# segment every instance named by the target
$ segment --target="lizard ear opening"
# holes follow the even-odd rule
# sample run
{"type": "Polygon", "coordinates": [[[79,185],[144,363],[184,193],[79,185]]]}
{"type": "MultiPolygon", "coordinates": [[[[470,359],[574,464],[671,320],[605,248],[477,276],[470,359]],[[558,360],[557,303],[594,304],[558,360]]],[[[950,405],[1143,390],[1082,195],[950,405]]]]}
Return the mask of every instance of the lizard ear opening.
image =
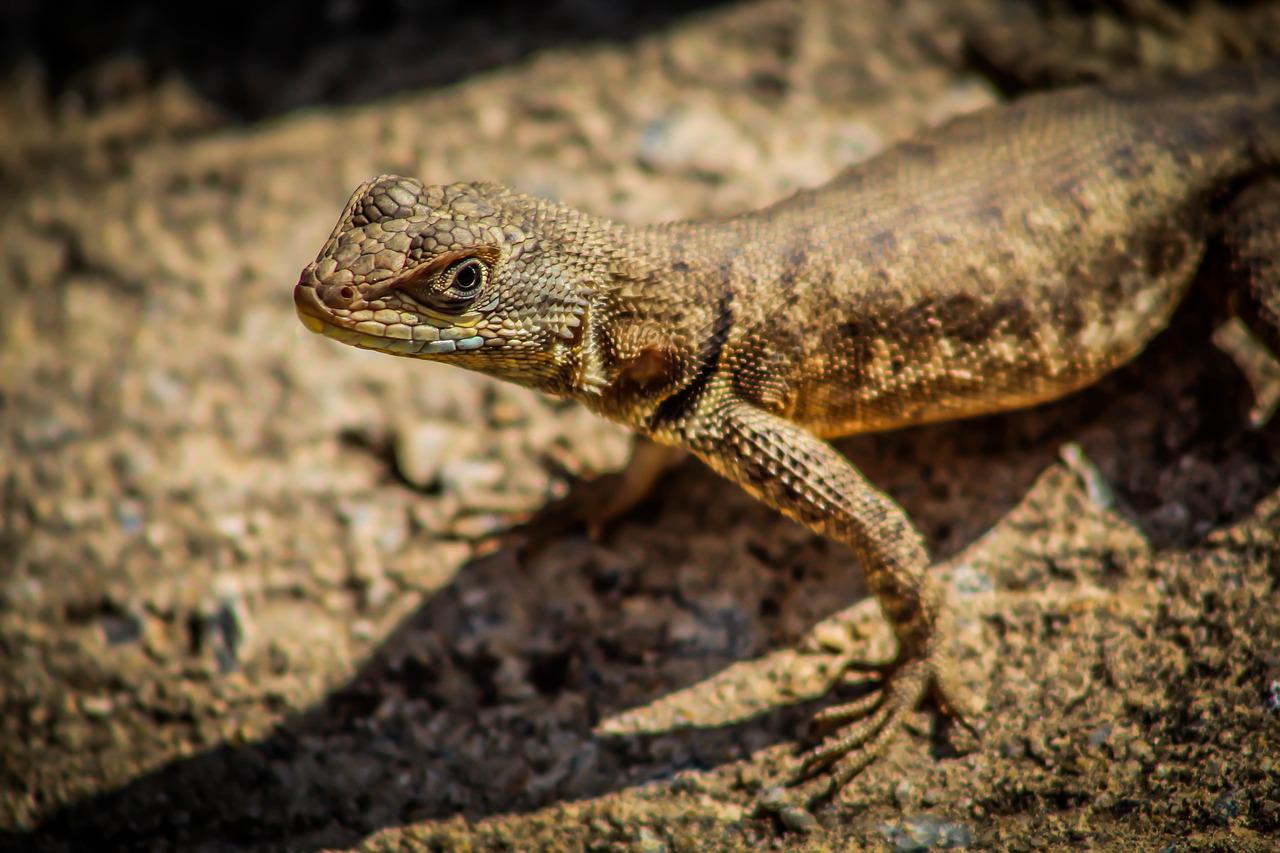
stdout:
{"type": "Polygon", "coordinates": [[[618,377],[619,381],[629,388],[646,392],[654,390],[668,383],[673,379],[674,369],[674,358],[669,349],[661,346],[646,346],[623,364],[618,377]]]}

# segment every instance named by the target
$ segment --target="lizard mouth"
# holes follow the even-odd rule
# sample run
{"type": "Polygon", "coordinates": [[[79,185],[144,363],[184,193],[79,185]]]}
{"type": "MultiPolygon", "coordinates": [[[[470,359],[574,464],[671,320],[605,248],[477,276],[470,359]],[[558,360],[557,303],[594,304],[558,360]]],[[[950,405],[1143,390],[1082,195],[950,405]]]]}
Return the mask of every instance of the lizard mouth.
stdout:
{"type": "Polygon", "coordinates": [[[336,319],[322,303],[315,288],[310,285],[300,281],[294,288],[293,293],[295,309],[300,320],[307,329],[316,333],[324,334],[327,327],[335,323],[336,319]]]}
{"type": "Polygon", "coordinates": [[[476,312],[456,317],[438,316],[388,290],[373,301],[363,297],[335,300],[349,307],[333,308],[326,304],[319,288],[311,283],[306,270],[296,285],[293,292],[295,309],[300,321],[309,330],[352,346],[408,356],[424,357],[480,349],[487,339],[479,335],[474,327],[482,316],[476,312]]]}

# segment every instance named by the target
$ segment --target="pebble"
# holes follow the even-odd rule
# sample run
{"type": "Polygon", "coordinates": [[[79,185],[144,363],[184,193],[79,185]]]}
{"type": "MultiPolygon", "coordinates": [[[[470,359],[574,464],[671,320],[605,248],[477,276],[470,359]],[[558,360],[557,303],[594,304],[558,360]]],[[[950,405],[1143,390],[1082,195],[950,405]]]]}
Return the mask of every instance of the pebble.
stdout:
{"type": "Polygon", "coordinates": [[[16,432],[17,444],[19,449],[30,452],[52,450],[74,439],[76,435],[74,428],[54,415],[43,418],[34,419],[20,427],[16,432]]]}
{"type": "Polygon", "coordinates": [[[400,426],[396,430],[393,442],[393,454],[397,473],[417,489],[426,490],[436,486],[443,462],[455,457],[462,443],[457,435],[462,432],[458,425],[435,421],[427,421],[400,426]]]}
{"type": "Polygon", "coordinates": [[[490,491],[502,482],[505,472],[505,468],[502,462],[495,460],[480,460],[468,458],[449,458],[438,467],[439,480],[444,489],[457,494],[464,505],[475,505],[480,494],[490,491]]]}
{"type": "Polygon", "coordinates": [[[758,164],[760,152],[746,137],[740,128],[713,106],[703,108],[674,110],[650,122],[642,133],[637,154],[638,160],[647,167],[663,171],[692,171],[714,175],[745,171],[758,164]]]}
{"type": "Polygon", "coordinates": [[[804,834],[812,833],[820,827],[815,816],[805,808],[793,804],[788,801],[786,792],[780,787],[773,786],[761,792],[758,799],[758,806],[762,812],[775,815],[779,821],[787,830],[804,834]]]}
{"type": "Polygon", "coordinates": [[[142,617],[131,609],[121,612],[114,612],[104,615],[101,620],[101,625],[104,637],[107,643],[112,646],[135,642],[142,636],[144,627],[142,617]]]}
{"type": "Polygon", "coordinates": [[[779,819],[786,828],[791,831],[806,834],[816,831],[819,827],[816,817],[810,812],[805,809],[794,806],[788,806],[781,809],[778,813],[779,819]]]}
{"type": "Polygon", "coordinates": [[[449,526],[449,532],[455,537],[465,540],[475,540],[494,535],[508,529],[511,525],[510,521],[502,517],[488,513],[471,514],[455,519],[449,526]]]}
{"type": "Polygon", "coordinates": [[[776,786],[771,786],[760,793],[758,800],[759,807],[764,811],[776,813],[786,806],[786,798],[784,790],[780,787],[776,786]]]}
{"type": "Polygon", "coordinates": [[[638,834],[636,844],[634,849],[643,853],[665,853],[668,849],[667,844],[652,830],[646,827],[641,829],[638,834]]]}
{"type": "Polygon", "coordinates": [[[976,568],[968,563],[963,563],[954,567],[951,573],[951,580],[950,587],[958,597],[965,597],[992,592],[994,584],[989,574],[976,568]]]}
{"type": "Polygon", "coordinates": [[[1059,456],[1067,466],[1080,480],[1085,487],[1089,500],[1098,508],[1106,510],[1114,508],[1116,503],[1115,491],[1104,475],[1087,455],[1082,447],[1077,442],[1068,442],[1059,447],[1059,456]]]}
{"type": "Polygon", "coordinates": [[[90,718],[101,719],[109,717],[115,709],[113,700],[109,697],[103,696],[85,696],[80,699],[80,707],[83,713],[90,718]]]}
{"type": "Polygon", "coordinates": [[[1239,791],[1232,790],[1224,793],[1215,800],[1212,807],[1215,816],[1218,822],[1224,825],[1228,824],[1243,813],[1243,807],[1239,798],[1239,791]]]}
{"type": "Polygon", "coordinates": [[[189,622],[192,646],[198,650],[211,649],[220,672],[225,675],[239,669],[245,640],[247,636],[248,620],[240,596],[233,594],[225,594],[198,614],[194,614],[189,622]]]}
{"type": "Polygon", "coordinates": [[[878,825],[877,828],[895,853],[912,853],[934,849],[958,849],[970,846],[973,842],[973,830],[966,824],[949,821],[930,814],[919,814],[905,818],[900,823],[878,825]]]}

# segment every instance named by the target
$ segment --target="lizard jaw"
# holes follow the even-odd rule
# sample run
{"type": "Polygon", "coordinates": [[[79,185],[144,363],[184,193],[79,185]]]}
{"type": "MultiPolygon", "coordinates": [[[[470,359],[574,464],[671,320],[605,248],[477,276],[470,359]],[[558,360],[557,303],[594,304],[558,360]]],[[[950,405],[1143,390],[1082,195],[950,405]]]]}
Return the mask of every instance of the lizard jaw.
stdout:
{"type": "MultiPolygon", "coordinates": [[[[377,314],[369,309],[358,313],[355,318],[342,316],[325,304],[317,288],[305,280],[305,272],[304,279],[295,285],[293,296],[296,313],[304,326],[309,330],[348,345],[410,357],[429,357],[476,350],[485,345],[486,339],[469,326],[453,324],[447,321],[437,323],[418,323],[412,327],[389,319],[385,322],[375,319],[359,319],[361,315],[377,314]]],[[[466,317],[463,321],[473,323],[480,318],[478,314],[474,318],[466,317]]]]}
{"type": "Polygon", "coordinates": [[[320,334],[325,334],[326,328],[334,321],[321,301],[314,287],[298,282],[293,291],[295,309],[300,321],[309,331],[320,334]]]}

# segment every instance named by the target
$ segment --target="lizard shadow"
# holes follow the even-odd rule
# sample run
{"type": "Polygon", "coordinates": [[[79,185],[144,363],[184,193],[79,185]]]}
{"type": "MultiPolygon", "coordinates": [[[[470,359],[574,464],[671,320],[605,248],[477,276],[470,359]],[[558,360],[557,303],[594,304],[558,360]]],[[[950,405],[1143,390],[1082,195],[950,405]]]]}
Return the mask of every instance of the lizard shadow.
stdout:
{"type": "MultiPolygon", "coordinates": [[[[809,714],[831,700],[793,701],[725,723],[689,723],[687,714],[656,730],[612,736],[597,732],[599,723],[701,682],[744,661],[793,644],[812,624],[864,595],[847,550],[807,534],[695,464],[676,470],[652,498],[595,544],[577,532],[553,538],[542,548],[522,547],[554,521],[535,518],[495,551],[467,563],[381,642],[353,678],[255,743],[222,746],[172,761],[108,792],[87,798],[53,813],[30,835],[6,839],[25,849],[152,845],[161,840],[193,846],[236,846],[300,850],[350,845],[383,828],[463,814],[468,820],[526,811],[724,765],[773,744],[792,741],[809,714]]],[[[1033,410],[843,441],[840,447],[905,506],[940,557],[957,552],[1008,513],[1069,441],[1075,441],[1114,487],[1122,504],[1157,548],[1188,542],[1248,511],[1280,482],[1280,417],[1263,430],[1249,429],[1242,415],[1252,394],[1236,364],[1205,342],[1185,345],[1187,330],[1205,325],[1190,309],[1134,363],[1086,392],[1033,410]]]]}

